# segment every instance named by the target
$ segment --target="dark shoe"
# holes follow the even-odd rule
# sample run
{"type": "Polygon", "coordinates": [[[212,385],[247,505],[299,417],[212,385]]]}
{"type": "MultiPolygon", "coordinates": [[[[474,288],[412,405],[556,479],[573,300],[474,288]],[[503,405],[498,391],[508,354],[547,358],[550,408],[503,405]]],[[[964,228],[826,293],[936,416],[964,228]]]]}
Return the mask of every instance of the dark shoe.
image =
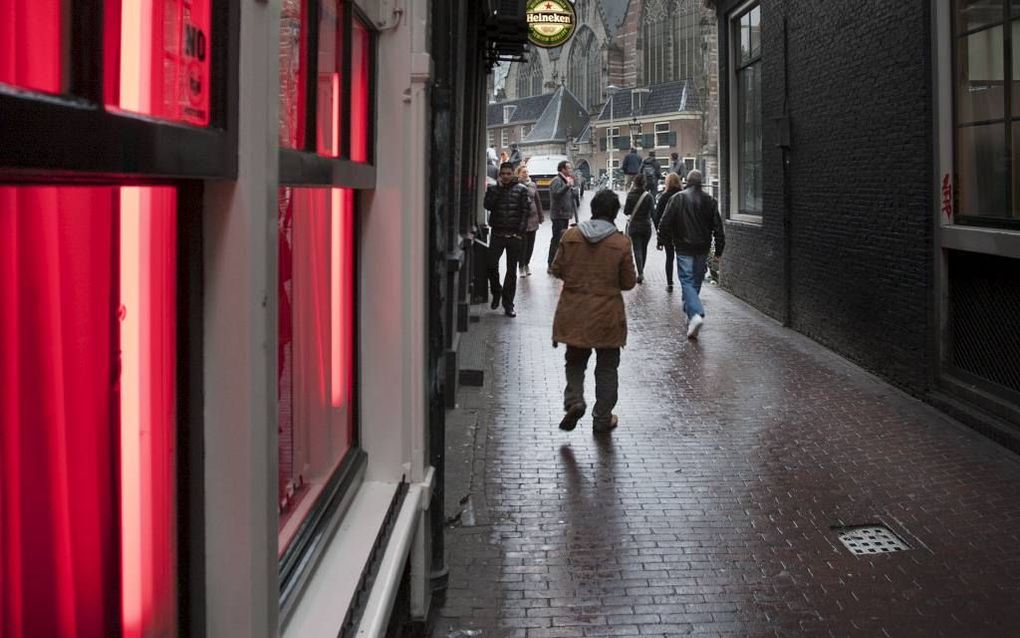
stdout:
{"type": "Polygon", "coordinates": [[[497,294],[493,294],[492,299],[490,304],[490,308],[494,310],[498,308],[501,302],[500,295],[497,294]]]}
{"type": "Polygon", "coordinates": [[[514,309],[506,309],[505,308],[504,313],[507,317],[516,317],[517,315],[514,309]]]}
{"type": "Polygon", "coordinates": [[[602,433],[609,432],[617,428],[619,424],[619,420],[617,415],[613,414],[612,413],[609,423],[605,424],[595,424],[593,427],[593,433],[602,433]]]}
{"type": "Polygon", "coordinates": [[[672,283],[668,283],[670,284],[667,284],[666,291],[670,293],[673,292],[674,288],[674,287],[672,283]]]}
{"type": "Polygon", "coordinates": [[[636,278],[636,283],[639,284],[643,284],[643,275],[639,274],[636,278]]]}
{"type": "Polygon", "coordinates": [[[560,430],[571,431],[575,429],[578,421],[582,418],[585,412],[586,408],[585,404],[581,403],[582,404],[576,404],[568,408],[564,416],[559,425],[560,430]]]}

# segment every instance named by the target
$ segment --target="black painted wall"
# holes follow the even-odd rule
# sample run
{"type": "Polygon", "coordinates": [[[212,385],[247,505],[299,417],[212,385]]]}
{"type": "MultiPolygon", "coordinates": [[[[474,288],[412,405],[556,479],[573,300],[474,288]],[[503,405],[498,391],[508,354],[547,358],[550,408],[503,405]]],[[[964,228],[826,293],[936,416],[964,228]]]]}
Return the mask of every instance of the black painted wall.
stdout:
{"type": "MultiPolygon", "coordinates": [[[[911,392],[920,395],[929,389],[933,357],[929,347],[933,318],[931,303],[933,174],[930,0],[863,0],[849,4],[811,0],[762,0],[764,157],[766,184],[761,225],[729,221],[722,285],[754,306],[911,392]],[[781,149],[778,118],[790,118],[789,149],[781,149]],[[784,180],[784,154],[788,161],[788,174],[784,180]]],[[[728,181],[727,55],[721,54],[723,181],[728,181]]],[[[728,15],[738,2],[719,2],[720,45],[726,52],[728,15]]],[[[722,196],[724,215],[729,198],[722,196]]]]}

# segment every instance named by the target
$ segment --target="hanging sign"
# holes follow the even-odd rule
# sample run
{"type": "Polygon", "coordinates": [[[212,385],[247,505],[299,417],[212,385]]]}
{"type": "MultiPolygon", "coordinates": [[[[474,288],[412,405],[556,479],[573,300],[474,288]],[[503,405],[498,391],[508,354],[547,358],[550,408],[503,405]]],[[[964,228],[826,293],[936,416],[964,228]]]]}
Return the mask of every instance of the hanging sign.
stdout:
{"type": "Polygon", "coordinates": [[[576,15],[571,0],[528,0],[526,11],[526,18],[529,29],[529,41],[534,45],[545,48],[553,48],[561,46],[567,42],[574,33],[576,26],[576,15]]]}

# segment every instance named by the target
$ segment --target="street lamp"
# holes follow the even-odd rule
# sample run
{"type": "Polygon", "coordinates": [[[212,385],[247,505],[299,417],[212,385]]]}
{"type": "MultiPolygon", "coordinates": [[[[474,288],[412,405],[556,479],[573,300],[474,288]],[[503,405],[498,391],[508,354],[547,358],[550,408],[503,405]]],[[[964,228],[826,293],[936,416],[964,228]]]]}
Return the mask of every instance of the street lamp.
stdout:
{"type": "Polygon", "coordinates": [[[640,139],[642,126],[638,120],[638,115],[643,116],[643,107],[645,98],[651,91],[648,87],[631,89],[632,122],[631,130],[632,136],[636,127],[637,135],[632,146],[638,146],[638,139],[640,139]],[[641,96],[637,102],[637,106],[635,109],[635,102],[634,97],[636,94],[641,96]]]}
{"type": "Polygon", "coordinates": [[[609,96],[610,106],[610,121],[607,133],[607,145],[609,153],[608,169],[609,175],[609,184],[610,190],[615,190],[614,180],[615,176],[613,170],[613,160],[615,140],[615,136],[610,135],[613,129],[614,111],[614,95],[622,88],[615,85],[610,85],[605,88],[609,96]],[[613,144],[608,143],[611,136],[613,140],[613,144]]]}

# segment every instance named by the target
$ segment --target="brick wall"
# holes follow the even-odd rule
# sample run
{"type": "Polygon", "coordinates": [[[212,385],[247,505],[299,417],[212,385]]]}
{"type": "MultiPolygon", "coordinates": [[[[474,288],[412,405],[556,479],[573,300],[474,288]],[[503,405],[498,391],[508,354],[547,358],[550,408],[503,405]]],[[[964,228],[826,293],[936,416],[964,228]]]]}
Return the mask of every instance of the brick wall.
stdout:
{"type": "MultiPolygon", "coordinates": [[[[763,27],[764,213],[761,225],[729,223],[724,285],[774,318],[786,319],[786,296],[789,292],[791,326],[914,393],[926,391],[929,368],[932,173],[929,3],[868,0],[852,4],[818,3],[811,0],[762,0],[763,27]],[[770,120],[783,114],[784,80],[788,85],[791,132],[789,191],[789,237],[784,230],[784,183],[777,128],[770,120]],[[789,287],[786,282],[784,260],[789,245],[789,287]],[[788,40],[784,51],[784,14],[788,40]]],[[[719,58],[723,90],[722,146],[725,155],[728,136],[726,81],[728,66],[725,56],[719,58]]],[[[720,3],[720,25],[723,21],[728,3],[720,3]]],[[[727,39],[723,33],[720,42],[722,52],[727,39]]]]}

